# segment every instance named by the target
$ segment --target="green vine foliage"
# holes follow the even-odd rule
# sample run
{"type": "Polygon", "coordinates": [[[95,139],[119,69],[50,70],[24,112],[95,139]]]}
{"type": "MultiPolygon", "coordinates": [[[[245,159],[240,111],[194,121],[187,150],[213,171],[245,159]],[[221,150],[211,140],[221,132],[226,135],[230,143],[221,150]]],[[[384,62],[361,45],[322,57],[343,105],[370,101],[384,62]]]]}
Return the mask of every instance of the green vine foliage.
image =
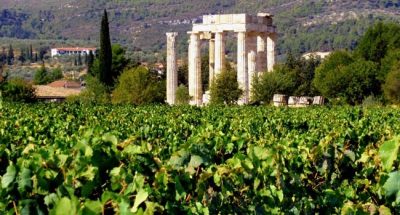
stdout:
{"type": "Polygon", "coordinates": [[[4,103],[0,118],[0,210],[4,214],[198,214],[354,214],[362,213],[375,214],[398,214],[400,210],[400,184],[399,157],[400,109],[376,108],[366,109],[355,107],[292,109],[265,107],[211,107],[201,108],[185,106],[174,107],[164,106],[135,107],[129,106],[84,106],[77,104],[20,104],[4,103]]]}

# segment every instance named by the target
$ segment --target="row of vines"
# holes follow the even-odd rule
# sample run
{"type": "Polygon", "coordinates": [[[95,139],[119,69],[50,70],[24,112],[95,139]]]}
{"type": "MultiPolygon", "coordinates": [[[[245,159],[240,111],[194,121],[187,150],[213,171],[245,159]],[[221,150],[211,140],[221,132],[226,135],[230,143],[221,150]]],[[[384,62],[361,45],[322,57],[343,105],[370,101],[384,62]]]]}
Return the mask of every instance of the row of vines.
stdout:
{"type": "Polygon", "coordinates": [[[208,107],[204,108],[155,106],[142,107],[122,106],[84,106],[72,104],[37,104],[31,105],[5,103],[0,109],[0,214],[11,214],[207,214],[363,214],[400,214],[400,172],[399,168],[400,126],[400,109],[376,108],[366,109],[353,107],[292,109],[264,107],[208,107]]]}

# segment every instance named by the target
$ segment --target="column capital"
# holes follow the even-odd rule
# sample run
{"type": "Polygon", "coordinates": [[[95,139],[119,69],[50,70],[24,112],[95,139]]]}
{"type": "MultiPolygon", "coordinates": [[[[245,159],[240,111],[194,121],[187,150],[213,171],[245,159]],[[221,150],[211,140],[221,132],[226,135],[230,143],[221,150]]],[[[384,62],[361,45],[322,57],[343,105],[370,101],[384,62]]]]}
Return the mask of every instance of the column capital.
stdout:
{"type": "Polygon", "coordinates": [[[167,32],[166,35],[168,38],[174,37],[178,36],[178,32],[167,32]]]}

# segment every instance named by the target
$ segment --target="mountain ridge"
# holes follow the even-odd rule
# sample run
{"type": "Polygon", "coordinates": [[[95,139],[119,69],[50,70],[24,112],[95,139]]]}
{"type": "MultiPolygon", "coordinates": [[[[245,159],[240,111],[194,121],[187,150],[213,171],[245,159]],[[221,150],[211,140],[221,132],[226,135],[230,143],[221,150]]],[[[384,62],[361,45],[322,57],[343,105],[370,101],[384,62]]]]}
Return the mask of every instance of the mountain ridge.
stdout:
{"type": "Polygon", "coordinates": [[[117,42],[127,46],[130,50],[140,49],[157,52],[164,48],[165,42],[164,32],[169,31],[176,31],[181,33],[180,46],[183,50],[187,39],[186,32],[191,28],[191,22],[199,22],[203,14],[236,13],[247,13],[268,12],[275,15],[275,20],[280,36],[278,51],[283,54],[289,50],[301,53],[309,51],[340,49],[344,48],[353,49],[357,40],[369,26],[379,21],[386,21],[399,22],[400,8],[400,1],[386,1],[372,0],[368,1],[336,0],[313,1],[297,0],[274,0],[268,1],[246,0],[213,0],[202,2],[195,0],[122,0],[118,1],[96,0],[60,0],[55,2],[51,0],[3,0],[0,10],[0,37],[6,37],[26,39],[91,40],[97,40],[101,16],[104,8],[109,12],[110,26],[113,42],[117,42]]]}

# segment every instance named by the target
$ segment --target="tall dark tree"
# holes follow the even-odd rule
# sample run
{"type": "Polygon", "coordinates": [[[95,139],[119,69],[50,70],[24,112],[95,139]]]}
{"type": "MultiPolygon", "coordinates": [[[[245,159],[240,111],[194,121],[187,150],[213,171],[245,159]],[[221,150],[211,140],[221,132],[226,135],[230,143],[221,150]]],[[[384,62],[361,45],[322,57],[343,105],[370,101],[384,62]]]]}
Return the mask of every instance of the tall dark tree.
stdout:
{"type": "Polygon", "coordinates": [[[7,58],[7,61],[8,65],[12,65],[14,60],[14,54],[13,49],[11,44],[9,47],[7,58]]]}
{"type": "Polygon", "coordinates": [[[77,65],[80,66],[82,65],[82,62],[81,55],[79,52],[78,56],[77,65]]]}
{"type": "Polygon", "coordinates": [[[38,53],[36,51],[34,61],[37,62],[38,60],[38,53]]]}
{"type": "Polygon", "coordinates": [[[33,59],[33,49],[32,45],[30,45],[29,52],[29,59],[32,63],[33,59]]]}
{"type": "Polygon", "coordinates": [[[112,72],[112,50],[109,31],[109,26],[107,12],[108,11],[104,10],[104,14],[102,18],[101,24],[100,39],[100,43],[99,64],[99,80],[103,83],[108,86],[112,86],[114,82],[112,72]]]}
{"type": "Polygon", "coordinates": [[[18,59],[22,64],[26,61],[26,54],[24,50],[24,49],[21,48],[20,53],[20,55],[18,59]]]}
{"type": "Polygon", "coordinates": [[[92,69],[94,61],[94,55],[92,50],[89,51],[87,66],[87,69],[88,73],[94,75],[92,72],[92,69]]]}
{"type": "Polygon", "coordinates": [[[6,48],[4,47],[2,47],[2,52],[0,58],[0,65],[2,65],[6,64],[7,56],[6,52],[6,48]]]}

